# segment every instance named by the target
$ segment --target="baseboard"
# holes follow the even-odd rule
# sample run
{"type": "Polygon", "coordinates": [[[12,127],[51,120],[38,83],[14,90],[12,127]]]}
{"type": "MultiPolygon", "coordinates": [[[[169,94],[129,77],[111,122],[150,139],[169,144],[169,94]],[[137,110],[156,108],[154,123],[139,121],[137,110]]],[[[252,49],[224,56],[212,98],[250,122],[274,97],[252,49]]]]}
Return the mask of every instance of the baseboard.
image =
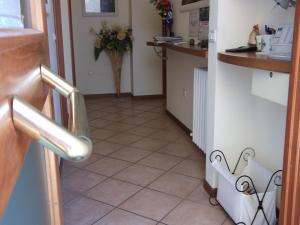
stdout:
{"type": "MultiPolygon", "coordinates": [[[[162,95],[147,95],[135,96],[131,93],[127,92],[129,93],[122,93],[121,92],[120,97],[132,97],[134,99],[161,99],[166,98],[162,95]]],[[[95,99],[105,97],[114,97],[117,95],[113,93],[108,93],[106,94],[92,94],[84,95],[85,99],[95,99]]]]}
{"type": "MultiPolygon", "coordinates": [[[[113,93],[108,93],[106,94],[92,94],[84,95],[84,98],[87,99],[95,99],[105,97],[114,97],[117,95],[113,93]]],[[[120,97],[130,97],[133,95],[130,93],[122,93],[121,92],[120,97]]]]}
{"type": "Polygon", "coordinates": [[[178,119],[169,111],[166,109],[166,113],[176,124],[182,128],[185,132],[186,133],[187,133],[189,137],[192,131],[178,119]]]}
{"type": "Polygon", "coordinates": [[[206,179],[204,179],[203,186],[205,190],[209,195],[209,196],[214,197],[218,196],[217,195],[217,188],[212,188],[208,182],[207,183],[206,179]]]}
{"type": "Polygon", "coordinates": [[[131,96],[133,99],[143,100],[144,99],[161,99],[166,98],[162,95],[144,95],[134,96],[132,93],[131,96]]]}

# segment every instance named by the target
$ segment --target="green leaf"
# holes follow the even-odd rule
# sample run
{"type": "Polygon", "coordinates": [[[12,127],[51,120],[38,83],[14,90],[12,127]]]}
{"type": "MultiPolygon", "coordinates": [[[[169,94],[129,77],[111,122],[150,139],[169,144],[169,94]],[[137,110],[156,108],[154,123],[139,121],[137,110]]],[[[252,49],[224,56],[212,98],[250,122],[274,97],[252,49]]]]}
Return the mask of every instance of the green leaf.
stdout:
{"type": "Polygon", "coordinates": [[[95,61],[97,61],[99,57],[101,52],[102,52],[103,49],[99,48],[94,48],[94,51],[95,61]]]}

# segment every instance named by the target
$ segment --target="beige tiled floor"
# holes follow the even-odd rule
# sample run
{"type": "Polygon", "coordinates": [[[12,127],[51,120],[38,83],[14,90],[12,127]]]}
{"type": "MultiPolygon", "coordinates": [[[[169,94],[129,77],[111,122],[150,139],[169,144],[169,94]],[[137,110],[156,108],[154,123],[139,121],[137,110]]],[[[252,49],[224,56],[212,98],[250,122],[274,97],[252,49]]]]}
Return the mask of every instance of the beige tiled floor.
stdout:
{"type": "Polygon", "coordinates": [[[165,113],[163,100],[133,100],[129,98],[118,99],[111,97],[105,97],[100,99],[88,100],[87,105],[92,137],[94,144],[94,153],[88,161],[77,164],[66,162],[63,167],[62,180],[63,208],[65,225],[198,225],[228,225],[232,223],[220,208],[209,206],[207,193],[203,189],[205,162],[203,155],[194,147],[189,136],[184,133],[165,113]]]}

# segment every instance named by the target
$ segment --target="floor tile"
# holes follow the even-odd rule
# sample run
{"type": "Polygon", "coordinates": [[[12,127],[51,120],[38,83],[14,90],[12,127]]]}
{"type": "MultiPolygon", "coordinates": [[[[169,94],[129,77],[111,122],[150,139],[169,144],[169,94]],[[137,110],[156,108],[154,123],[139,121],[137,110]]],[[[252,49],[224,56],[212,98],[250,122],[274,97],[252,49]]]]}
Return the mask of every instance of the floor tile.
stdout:
{"type": "Polygon", "coordinates": [[[183,135],[177,132],[172,132],[168,130],[161,130],[151,135],[150,137],[156,139],[170,141],[175,141],[180,137],[183,135]]]}
{"type": "Polygon", "coordinates": [[[126,145],[132,144],[133,143],[141,139],[141,137],[136,135],[123,133],[124,134],[120,134],[113,137],[107,140],[114,143],[116,143],[126,145]]]}
{"type": "Polygon", "coordinates": [[[90,111],[92,112],[88,112],[88,118],[92,120],[90,121],[98,119],[99,118],[103,118],[103,117],[108,115],[108,113],[99,111],[90,111]]]}
{"type": "Polygon", "coordinates": [[[178,206],[164,219],[163,218],[163,222],[168,224],[169,225],[220,225],[225,221],[226,217],[224,212],[223,212],[219,209],[214,207],[210,207],[196,203],[188,201],[184,201],[178,206]]]}
{"type": "Polygon", "coordinates": [[[111,176],[131,165],[131,163],[115,159],[109,158],[104,158],[86,167],[87,170],[100,174],[107,176],[111,176]]]}
{"type": "Polygon", "coordinates": [[[136,162],[144,158],[152,153],[151,151],[143,150],[131,147],[126,147],[119,150],[109,155],[109,157],[123,160],[131,162],[136,162]]]}
{"type": "Polygon", "coordinates": [[[203,183],[201,183],[188,197],[187,199],[191,201],[196,202],[200,204],[204,204],[210,206],[209,200],[209,196],[208,194],[203,187],[203,183]]]}
{"type": "Polygon", "coordinates": [[[112,113],[114,114],[109,114],[102,117],[103,119],[115,122],[117,122],[125,119],[129,117],[128,116],[123,114],[117,113],[112,113]]]}
{"type": "Polygon", "coordinates": [[[102,109],[100,110],[108,113],[119,113],[122,108],[117,106],[118,105],[112,105],[114,106],[109,106],[102,109]]]}
{"type": "Polygon", "coordinates": [[[104,140],[117,134],[115,133],[117,132],[108,129],[102,128],[103,129],[98,129],[91,131],[91,136],[93,139],[104,140]]]}
{"type": "Polygon", "coordinates": [[[113,122],[110,121],[101,119],[97,119],[95,120],[94,120],[90,122],[90,126],[98,128],[103,128],[103,127],[108,125],[113,122]]]}
{"type": "Polygon", "coordinates": [[[225,223],[221,225],[235,225],[235,223],[229,218],[225,221],[225,223]]]}
{"type": "Polygon", "coordinates": [[[79,168],[83,168],[94,162],[95,162],[103,157],[101,156],[96,154],[92,154],[87,160],[80,162],[76,162],[64,161],[63,163],[69,166],[71,166],[79,168]]]}
{"type": "Polygon", "coordinates": [[[201,163],[205,164],[205,157],[204,153],[200,152],[202,151],[198,149],[199,150],[195,149],[197,150],[192,151],[192,154],[187,158],[189,159],[199,161],[201,163]]]}
{"type": "Polygon", "coordinates": [[[122,132],[126,131],[135,127],[137,125],[128,124],[120,122],[114,122],[105,127],[105,129],[117,132],[122,132]]]}
{"type": "Polygon", "coordinates": [[[107,214],[112,210],[113,210],[113,207],[104,204],[93,200],[82,197],[80,198],[75,200],[67,204],[63,207],[64,223],[66,225],[90,225],[92,224],[107,214]]]}
{"type": "Polygon", "coordinates": [[[130,108],[131,109],[124,109],[119,111],[120,113],[125,115],[132,116],[136,116],[141,114],[142,112],[143,114],[143,111],[130,108]]]}
{"type": "Polygon", "coordinates": [[[129,130],[126,132],[133,134],[141,136],[150,136],[148,135],[152,134],[158,130],[155,129],[141,126],[139,127],[137,127],[129,130]]]}
{"type": "Polygon", "coordinates": [[[163,192],[169,194],[170,194],[183,198],[187,197],[197,186],[201,183],[199,179],[197,179],[173,173],[168,173],[160,177],[150,185],[149,184],[148,188],[163,192]]]}
{"type": "Polygon", "coordinates": [[[193,153],[193,150],[190,145],[187,145],[175,143],[171,143],[161,149],[159,152],[167,154],[174,155],[176,156],[185,158],[189,156],[193,153]]]}
{"type": "Polygon", "coordinates": [[[172,169],[172,171],[178,173],[189,176],[197,178],[204,179],[205,173],[205,165],[198,161],[190,160],[185,160],[172,169]]]}
{"type": "Polygon", "coordinates": [[[124,120],[122,120],[122,123],[125,123],[133,125],[140,125],[145,123],[149,120],[142,118],[135,117],[132,117],[128,118],[124,120]]]}
{"type": "MultiPolygon", "coordinates": [[[[137,115],[138,118],[141,118],[149,120],[153,120],[159,117],[160,115],[161,114],[150,112],[144,112],[137,115]]],[[[150,127],[152,124],[153,123],[149,123],[150,127]]],[[[154,124],[157,125],[157,123],[154,124]]],[[[155,128],[158,126],[154,127],[155,128]]]]}
{"type": "Polygon", "coordinates": [[[91,188],[97,184],[101,182],[106,179],[106,177],[96,174],[85,171],[80,170],[67,176],[63,178],[62,179],[61,183],[62,189],[71,191],[75,193],[80,193],[85,191],[91,188]]]}
{"type": "Polygon", "coordinates": [[[154,108],[156,106],[148,105],[138,105],[140,106],[136,106],[133,108],[139,110],[144,111],[148,111],[154,108]]]}
{"type": "Polygon", "coordinates": [[[78,198],[78,193],[68,190],[63,190],[63,189],[61,190],[62,196],[62,204],[64,205],[69,202],[75,199],[76,198],[78,198]]]}
{"type": "MultiPolygon", "coordinates": [[[[169,128],[167,127],[171,124],[170,123],[163,120],[164,121],[160,120],[153,120],[144,124],[143,125],[147,127],[158,129],[164,129],[169,128]]],[[[155,114],[154,112],[153,114],[155,114]]]]}
{"type": "Polygon", "coordinates": [[[112,179],[109,179],[96,186],[85,194],[87,197],[109,204],[115,206],[117,206],[133,195],[141,189],[141,187],[131,184],[116,180],[112,179]]]}
{"type": "Polygon", "coordinates": [[[67,163],[63,163],[62,172],[62,177],[68,176],[69,175],[77,171],[78,171],[78,169],[72,166],[68,165],[65,164],[67,163]]]}
{"type": "Polygon", "coordinates": [[[146,150],[155,151],[159,150],[159,149],[168,144],[168,142],[160,140],[157,140],[149,138],[144,138],[140,140],[139,141],[132,144],[133,147],[141,148],[146,150]]]}
{"type": "Polygon", "coordinates": [[[179,163],[182,159],[178,157],[164,154],[156,153],[151,154],[151,155],[137,163],[144,165],[160,169],[167,170],[171,169],[174,166],[179,163]]]}
{"type": "Polygon", "coordinates": [[[104,155],[108,155],[124,147],[125,146],[121,145],[104,141],[100,141],[102,142],[99,142],[95,144],[94,144],[93,148],[93,152],[99,154],[104,155]]]}
{"type": "Polygon", "coordinates": [[[87,104],[87,109],[92,110],[101,110],[102,108],[102,106],[94,104],[87,104]]]}
{"type": "Polygon", "coordinates": [[[175,197],[162,193],[155,191],[144,189],[132,197],[120,206],[120,208],[136,213],[136,214],[144,216],[158,221],[160,220],[169,212],[180,202],[180,198],[175,197]]]}
{"type": "Polygon", "coordinates": [[[155,225],[158,223],[154,221],[137,215],[123,210],[117,209],[115,209],[115,210],[95,224],[96,225],[155,225]]]}
{"type": "Polygon", "coordinates": [[[157,178],[165,172],[162,170],[152,168],[144,166],[138,165],[134,165],[122,171],[113,177],[124,181],[142,186],[146,186],[157,178]]]}

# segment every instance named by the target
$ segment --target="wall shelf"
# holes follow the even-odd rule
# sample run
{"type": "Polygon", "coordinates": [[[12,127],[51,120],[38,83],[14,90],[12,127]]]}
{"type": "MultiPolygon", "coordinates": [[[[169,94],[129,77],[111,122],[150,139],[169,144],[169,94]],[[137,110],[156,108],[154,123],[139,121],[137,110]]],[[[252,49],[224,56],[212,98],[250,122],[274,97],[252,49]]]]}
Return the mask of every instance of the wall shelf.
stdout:
{"type": "Polygon", "coordinates": [[[158,44],[154,42],[147,42],[147,46],[160,47],[173,50],[176,51],[192,55],[199,57],[206,58],[208,58],[208,50],[206,49],[204,49],[198,46],[191,46],[188,44],[181,44],[177,45],[171,44],[166,43],[158,44]]]}
{"type": "Polygon", "coordinates": [[[220,61],[230,64],[246,67],[277,72],[286,73],[290,73],[290,61],[272,59],[267,56],[262,55],[258,55],[255,53],[234,53],[220,52],[222,53],[218,53],[218,57],[219,61],[220,61]]]}

